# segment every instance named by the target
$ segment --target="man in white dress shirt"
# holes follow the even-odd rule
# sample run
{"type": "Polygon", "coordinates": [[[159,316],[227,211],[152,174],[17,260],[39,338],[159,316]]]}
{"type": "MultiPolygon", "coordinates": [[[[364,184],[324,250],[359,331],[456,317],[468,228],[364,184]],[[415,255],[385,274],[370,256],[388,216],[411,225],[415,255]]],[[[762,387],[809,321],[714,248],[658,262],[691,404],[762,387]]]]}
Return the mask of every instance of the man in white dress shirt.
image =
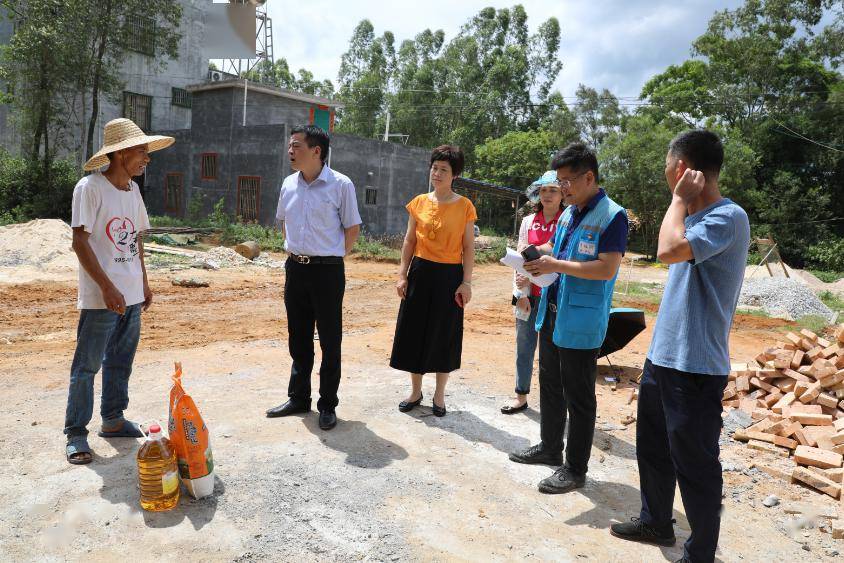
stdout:
{"type": "Polygon", "coordinates": [[[314,360],[314,325],[318,331],[322,357],[319,373],[320,377],[318,408],[320,429],[329,430],[336,425],[337,393],[341,375],[342,308],[345,285],[344,256],[350,252],[360,232],[361,219],[358,210],[354,185],[348,177],[329,168],[326,164],[329,146],[329,135],[317,126],[302,126],[292,129],[288,149],[291,166],[297,172],[287,177],[281,187],[276,218],[281,223],[285,236],[285,249],[289,255],[285,265],[284,301],[288,319],[289,347],[292,363],[287,402],[266,411],[269,418],[309,412],[311,404],[311,377],[314,360]]]}

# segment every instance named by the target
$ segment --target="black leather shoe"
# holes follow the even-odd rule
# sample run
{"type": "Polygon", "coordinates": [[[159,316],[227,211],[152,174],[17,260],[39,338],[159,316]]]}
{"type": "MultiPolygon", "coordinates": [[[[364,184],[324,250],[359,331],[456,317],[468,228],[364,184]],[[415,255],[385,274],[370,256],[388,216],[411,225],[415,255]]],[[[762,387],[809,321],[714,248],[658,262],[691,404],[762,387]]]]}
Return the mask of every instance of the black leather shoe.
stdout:
{"type": "Polygon", "coordinates": [[[509,459],[514,462],[528,464],[562,465],[562,457],[561,452],[553,452],[545,451],[542,443],[530,447],[523,451],[509,454],[509,459]]]}
{"type": "Polygon", "coordinates": [[[281,405],[267,410],[265,415],[269,418],[288,416],[294,414],[310,412],[310,401],[304,402],[306,403],[295,402],[291,399],[281,405]]]}
{"type": "Polygon", "coordinates": [[[500,410],[502,414],[506,414],[508,415],[517,413],[526,410],[528,407],[528,403],[526,402],[521,405],[516,407],[509,405],[502,406],[500,410]]]}
{"type": "Polygon", "coordinates": [[[335,411],[320,411],[319,418],[319,427],[323,430],[329,430],[336,426],[337,420],[335,411]]]}
{"type": "Polygon", "coordinates": [[[672,546],[676,543],[676,539],[672,525],[666,528],[661,530],[644,523],[638,517],[633,517],[630,522],[617,523],[611,525],[610,530],[611,535],[626,540],[654,544],[667,547],[672,546]]]}
{"type": "Polygon", "coordinates": [[[418,400],[410,402],[411,401],[404,401],[400,402],[398,407],[400,412],[409,412],[414,408],[420,405],[424,397],[421,393],[418,400]]]}
{"type": "Polygon", "coordinates": [[[585,475],[577,474],[563,466],[556,470],[554,474],[542,480],[539,484],[538,488],[540,492],[547,494],[562,494],[584,486],[586,480],[585,475]]]}
{"type": "Polygon", "coordinates": [[[441,406],[436,405],[437,404],[432,401],[432,410],[434,415],[438,417],[444,417],[446,414],[446,408],[444,405],[440,407],[441,406]]]}

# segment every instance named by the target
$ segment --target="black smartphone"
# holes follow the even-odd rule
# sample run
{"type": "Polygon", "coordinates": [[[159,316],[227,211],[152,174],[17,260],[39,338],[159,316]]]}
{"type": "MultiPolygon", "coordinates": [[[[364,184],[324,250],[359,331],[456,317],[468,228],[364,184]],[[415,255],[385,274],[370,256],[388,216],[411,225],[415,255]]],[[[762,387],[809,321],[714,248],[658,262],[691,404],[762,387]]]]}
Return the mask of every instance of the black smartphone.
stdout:
{"type": "Polygon", "coordinates": [[[530,245],[521,251],[521,254],[526,261],[533,261],[539,259],[541,255],[534,245],[530,245]]]}

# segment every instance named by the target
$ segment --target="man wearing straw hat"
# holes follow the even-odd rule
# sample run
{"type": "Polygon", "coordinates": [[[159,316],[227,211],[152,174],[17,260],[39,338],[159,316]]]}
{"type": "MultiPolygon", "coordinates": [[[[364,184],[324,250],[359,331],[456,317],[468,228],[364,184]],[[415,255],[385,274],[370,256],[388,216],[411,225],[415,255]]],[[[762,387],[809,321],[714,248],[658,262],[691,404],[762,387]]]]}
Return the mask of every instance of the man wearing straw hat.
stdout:
{"type": "Polygon", "coordinates": [[[131,178],[141,175],[150,160],[148,154],[174,144],[173,137],[148,136],[131,120],[122,118],[107,122],[104,132],[104,145],[84,166],[85,171],[95,171],[108,164],[107,170],[83,177],[75,186],[72,203],[73,248],[80,263],[77,307],[80,311],[76,348],[71,369],[64,433],[67,437],[66,456],[70,464],[86,464],[92,462],[92,453],[87,441],[87,426],[93,415],[93,381],[102,366],[101,437],[143,437],[139,425],[124,419],[124,411],[128,405],[128,382],[140,334],[140,315],[150,306],[152,299],[145,268],[141,233],[150,227],[146,210],[138,186],[131,178]]]}

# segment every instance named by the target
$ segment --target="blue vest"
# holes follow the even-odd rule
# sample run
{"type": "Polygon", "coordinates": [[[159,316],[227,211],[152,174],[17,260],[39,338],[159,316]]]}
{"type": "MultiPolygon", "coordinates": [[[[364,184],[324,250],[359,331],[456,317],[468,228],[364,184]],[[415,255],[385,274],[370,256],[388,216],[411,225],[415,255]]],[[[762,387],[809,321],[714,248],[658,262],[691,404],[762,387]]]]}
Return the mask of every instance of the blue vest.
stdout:
{"type": "MultiPolygon", "coordinates": [[[[553,340],[557,347],[573,349],[596,349],[602,346],[606,333],[614,286],[618,272],[609,280],[588,280],[560,273],[560,282],[556,301],[557,305],[556,321],[553,340]]],[[[600,237],[618,213],[626,213],[624,209],[608,197],[603,197],[586,215],[575,230],[569,236],[568,251],[564,260],[573,261],[597,261],[600,237]]],[[[569,206],[558,221],[556,240],[554,248],[554,256],[558,256],[574,217],[575,206],[569,206]]],[[[540,331],[545,319],[549,287],[545,287],[542,292],[536,320],[536,330],[540,331]]]]}

